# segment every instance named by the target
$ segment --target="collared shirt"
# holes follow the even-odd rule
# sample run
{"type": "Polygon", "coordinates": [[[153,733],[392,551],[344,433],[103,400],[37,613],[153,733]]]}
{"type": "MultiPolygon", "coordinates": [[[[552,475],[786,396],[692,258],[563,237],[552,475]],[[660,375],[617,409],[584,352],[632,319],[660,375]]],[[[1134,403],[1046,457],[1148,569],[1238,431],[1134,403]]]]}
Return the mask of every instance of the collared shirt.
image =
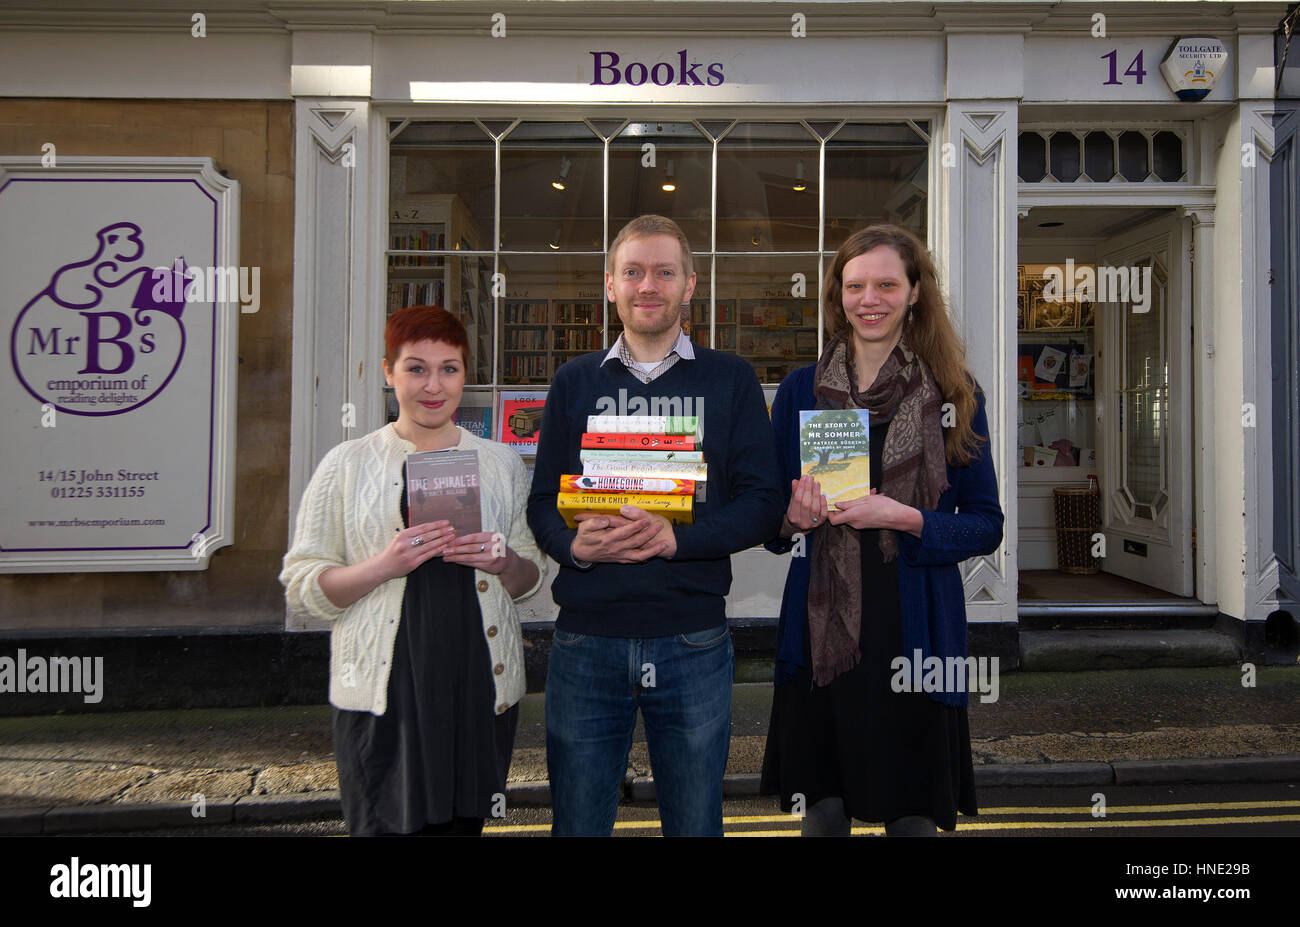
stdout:
{"type": "Polygon", "coordinates": [[[644,383],[649,383],[667,371],[680,359],[694,360],[693,345],[684,332],[679,332],[677,340],[664,358],[646,373],[633,358],[625,343],[621,332],[602,361],[601,366],[613,359],[619,359],[634,376],[644,383]]]}

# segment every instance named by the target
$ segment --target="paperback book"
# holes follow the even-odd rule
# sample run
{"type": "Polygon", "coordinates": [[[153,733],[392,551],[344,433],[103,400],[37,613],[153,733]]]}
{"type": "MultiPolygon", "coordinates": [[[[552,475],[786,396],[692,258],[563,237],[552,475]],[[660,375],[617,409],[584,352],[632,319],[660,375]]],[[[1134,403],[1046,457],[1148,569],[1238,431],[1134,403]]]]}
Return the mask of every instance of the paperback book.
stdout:
{"type": "Polygon", "coordinates": [[[624,505],[630,505],[665,516],[673,523],[693,523],[693,497],[688,495],[678,495],[655,493],[580,493],[560,492],[557,497],[557,507],[569,528],[577,528],[577,523],[574,516],[580,512],[594,512],[610,514],[617,514],[624,505]]]}
{"type": "Polygon", "coordinates": [[[695,437],[691,435],[596,433],[584,433],[581,440],[581,448],[587,449],[652,450],[683,450],[692,451],[698,449],[695,437]]]}
{"type": "Polygon", "coordinates": [[[821,409],[800,411],[800,434],[801,474],[814,476],[830,504],[864,496],[870,493],[870,440],[868,411],[861,409],[821,409]]]}
{"type": "Polygon", "coordinates": [[[698,416],[631,415],[588,415],[587,433],[634,433],[681,435],[694,435],[699,439],[700,435],[699,420],[698,416]]]}
{"type": "MultiPolygon", "coordinates": [[[[706,464],[702,462],[666,461],[662,462],[593,459],[582,462],[583,476],[622,476],[689,479],[702,484],[706,479],[706,464]]],[[[697,486],[697,494],[701,487],[697,486]]]]}
{"type": "Polygon", "coordinates": [[[442,520],[450,521],[458,537],[481,531],[479,468],[477,451],[443,450],[408,454],[406,466],[409,523],[413,525],[442,520]]]}
{"type": "Polygon", "coordinates": [[[654,450],[615,450],[603,449],[579,449],[579,459],[584,462],[592,459],[661,462],[677,461],[682,462],[703,462],[703,451],[681,451],[672,449],[654,450]]]}
{"type": "Polygon", "coordinates": [[[575,475],[567,474],[561,476],[560,488],[562,492],[643,493],[657,493],[679,495],[695,495],[695,481],[688,479],[656,478],[652,477],[575,475]]]}

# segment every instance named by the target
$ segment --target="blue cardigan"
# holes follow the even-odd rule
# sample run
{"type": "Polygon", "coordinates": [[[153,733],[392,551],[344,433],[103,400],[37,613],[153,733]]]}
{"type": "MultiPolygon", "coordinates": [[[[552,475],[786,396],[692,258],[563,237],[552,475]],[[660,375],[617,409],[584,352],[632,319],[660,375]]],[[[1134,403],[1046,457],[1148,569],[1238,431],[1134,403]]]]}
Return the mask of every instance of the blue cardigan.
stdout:
{"type": "MultiPolygon", "coordinates": [[[[966,657],[967,647],[965,597],[958,564],[968,558],[994,552],[1003,541],[1003,518],[989,445],[985,442],[970,466],[947,466],[948,488],[940,497],[935,511],[922,510],[923,526],[920,538],[898,531],[898,573],[904,655],[910,658],[917,648],[924,657],[966,657]]],[[[772,407],[772,426],[783,478],[782,485],[784,504],[789,505],[791,481],[799,478],[799,411],[815,408],[814,365],[796,370],[782,382],[772,407]]],[[[803,664],[803,632],[809,581],[809,556],[791,558],[780,614],[775,684],[790,682],[803,664]]],[[[988,436],[983,392],[977,390],[977,407],[972,426],[977,435],[988,436]]],[[[931,697],[946,704],[962,707],[968,705],[967,692],[934,692],[931,697]]],[[[775,554],[790,552],[792,541],[778,538],[764,545],[775,554]]],[[[804,547],[811,551],[811,540],[804,547]]]]}

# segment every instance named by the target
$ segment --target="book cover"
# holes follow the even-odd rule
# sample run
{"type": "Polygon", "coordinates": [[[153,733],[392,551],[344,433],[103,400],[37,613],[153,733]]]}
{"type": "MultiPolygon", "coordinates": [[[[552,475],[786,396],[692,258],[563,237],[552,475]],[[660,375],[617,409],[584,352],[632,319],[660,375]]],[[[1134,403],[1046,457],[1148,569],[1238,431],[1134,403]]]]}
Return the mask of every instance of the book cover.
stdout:
{"type": "Polygon", "coordinates": [[[443,450],[409,454],[407,458],[407,487],[410,525],[443,520],[450,521],[457,536],[481,532],[481,517],[478,454],[474,451],[443,450]]]}
{"type": "Polygon", "coordinates": [[[684,495],[695,495],[695,481],[688,479],[661,478],[633,476],[606,476],[565,474],[560,477],[560,492],[637,493],[646,493],[684,495]]]}
{"type": "Polygon", "coordinates": [[[869,412],[862,409],[822,409],[800,411],[800,444],[801,474],[815,477],[830,504],[867,495],[870,491],[870,457],[869,412]]]}
{"type": "Polygon", "coordinates": [[[547,392],[536,390],[502,390],[499,395],[499,403],[496,428],[498,442],[511,447],[521,454],[531,456],[536,454],[547,392]]]}
{"type": "Polygon", "coordinates": [[[574,516],[580,512],[598,512],[608,514],[617,514],[623,505],[632,505],[667,517],[671,522],[689,524],[693,522],[693,497],[684,495],[629,493],[574,493],[562,492],[557,495],[557,508],[570,528],[578,527],[574,516]]]}
{"type": "Polygon", "coordinates": [[[682,451],[669,449],[657,451],[653,450],[628,450],[594,449],[587,448],[579,450],[579,459],[582,461],[598,459],[616,461],[640,461],[657,462],[661,461],[696,462],[703,462],[702,451],[682,451]]]}
{"type": "Polygon", "coordinates": [[[582,461],[583,476],[652,477],[656,478],[689,479],[702,484],[706,479],[707,465],[703,462],[665,461],[661,462],[646,461],[593,459],[582,461]]]}
{"type": "Polygon", "coordinates": [[[588,415],[587,433],[634,433],[680,435],[693,435],[700,438],[699,416],[629,415],[588,415]]]}
{"type": "Polygon", "coordinates": [[[458,408],[453,416],[453,421],[472,435],[489,440],[493,438],[491,423],[492,411],[491,407],[468,407],[463,405],[458,408]]]}
{"type": "Polygon", "coordinates": [[[694,435],[639,434],[633,433],[583,433],[581,441],[581,448],[598,449],[603,448],[627,450],[698,450],[694,435]]]}

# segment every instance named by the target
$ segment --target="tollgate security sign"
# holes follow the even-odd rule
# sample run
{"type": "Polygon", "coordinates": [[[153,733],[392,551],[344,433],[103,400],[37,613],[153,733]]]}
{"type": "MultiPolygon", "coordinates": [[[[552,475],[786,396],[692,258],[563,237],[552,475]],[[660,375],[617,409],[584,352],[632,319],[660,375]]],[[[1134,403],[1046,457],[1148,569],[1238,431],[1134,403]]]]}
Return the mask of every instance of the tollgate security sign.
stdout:
{"type": "Polygon", "coordinates": [[[60,158],[44,167],[39,158],[0,158],[0,328],[9,349],[0,370],[0,484],[0,572],[43,572],[204,569],[214,549],[229,544],[232,526],[236,340],[239,311],[239,287],[204,287],[201,282],[238,274],[238,184],[218,174],[211,159],[60,158]]]}

